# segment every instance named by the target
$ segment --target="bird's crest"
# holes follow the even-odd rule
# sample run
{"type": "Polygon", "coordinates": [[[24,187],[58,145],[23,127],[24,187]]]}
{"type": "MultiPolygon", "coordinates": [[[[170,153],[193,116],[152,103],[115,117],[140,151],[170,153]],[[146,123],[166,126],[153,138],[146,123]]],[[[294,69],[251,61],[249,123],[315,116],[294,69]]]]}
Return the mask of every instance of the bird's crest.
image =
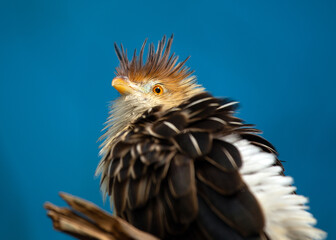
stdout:
{"type": "Polygon", "coordinates": [[[151,79],[158,79],[176,82],[182,81],[182,80],[187,78],[194,72],[184,65],[189,58],[188,56],[183,62],[178,63],[178,57],[173,53],[170,55],[171,46],[173,41],[173,34],[168,40],[166,46],[166,36],[163,37],[161,41],[159,41],[156,51],[153,42],[149,46],[146,62],[143,62],[144,49],[147,42],[147,38],[144,42],[141,48],[139,56],[138,57],[135,49],[132,59],[129,62],[127,55],[127,49],[124,50],[123,46],[124,45],[120,44],[120,49],[116,43],[114,45],[116,53],[121,64],[116,68],[116,75],[121,76],[127,76],[131,80],[135,82],[140,82],[145,81],[151,79]]]}

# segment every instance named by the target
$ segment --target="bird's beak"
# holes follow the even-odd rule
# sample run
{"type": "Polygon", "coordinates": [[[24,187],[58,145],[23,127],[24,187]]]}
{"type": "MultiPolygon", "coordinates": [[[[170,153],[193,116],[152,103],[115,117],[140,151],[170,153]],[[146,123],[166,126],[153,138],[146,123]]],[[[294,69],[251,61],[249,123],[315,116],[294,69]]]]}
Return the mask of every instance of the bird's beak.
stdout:
{"type": "Polygon", "coordinates": [[[128,79],[121,77],[115,77],[112,81],[112,86],[122,95],[126,95],[134,92],[134,90],[130,85],[130,83],[128,79]]]}

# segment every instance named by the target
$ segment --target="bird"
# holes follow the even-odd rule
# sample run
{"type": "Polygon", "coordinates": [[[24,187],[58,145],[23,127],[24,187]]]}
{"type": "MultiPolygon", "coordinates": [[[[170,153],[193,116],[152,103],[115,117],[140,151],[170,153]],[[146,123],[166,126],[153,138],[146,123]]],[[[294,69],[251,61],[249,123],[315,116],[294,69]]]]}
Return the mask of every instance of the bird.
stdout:
{"type": "Polygon", "coordinates": [[[308,210],[306,197],[297,194],[292,178],[285,175],[283,165],[274,146],[261,136],[261,132],[252,125],[235,116],[239,103],[230,99],[215,97],[198,84],[194,72],[186,64],[189,57],[180,62],[178,56],[171,52],[174,35],[169,38],[163,37],[156,47],[151,42],[145,56],[146,38],[138,55],[136,49],[131,59],[122,45],[114,44],[119,63],[111,84],[121,95],[111,103],[109,114],[101,139],[100,161],[95,174],[101,176],[100,185],[104,198],[109,197],[115,215],[125,220],[136,228],[162,239],[228,239],[232,240],[251,239],[269,239],[276,240],[299,239],[324,239],[327,233],[315,227],[317,221],[308,210]]]}

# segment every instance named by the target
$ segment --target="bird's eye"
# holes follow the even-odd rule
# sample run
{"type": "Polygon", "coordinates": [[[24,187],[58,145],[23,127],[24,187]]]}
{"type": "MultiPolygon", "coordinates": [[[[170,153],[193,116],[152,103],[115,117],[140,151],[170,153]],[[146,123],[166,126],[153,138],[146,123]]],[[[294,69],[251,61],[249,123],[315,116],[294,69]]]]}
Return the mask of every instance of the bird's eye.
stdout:
{"type": "Polygon", "coordinates": [[[161,86],[157,84],[157,85],[154,86],[152,90],[155,95],[161,95],[163,93],[163,89],[162,86],[161,86]]]}

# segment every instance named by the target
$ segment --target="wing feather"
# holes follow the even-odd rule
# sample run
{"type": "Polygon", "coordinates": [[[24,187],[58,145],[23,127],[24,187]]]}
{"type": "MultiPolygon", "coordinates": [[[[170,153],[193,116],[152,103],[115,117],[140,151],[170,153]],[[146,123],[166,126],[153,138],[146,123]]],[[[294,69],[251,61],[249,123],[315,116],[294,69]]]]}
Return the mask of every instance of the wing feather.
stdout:
{"type": "Polygon", "coordinates": [[[108,194],[112,196],[117,215],[122,217],[140,229],[150,232],[163,239],[254,239],[263,236],[264,218],[258,202],[247,188],[238,170],[242,167],[242,161],[240,153],[233,144],[220,140],[223,137],[237,132],[266,151],[273,151],[274,147],[262,138],[254,134],[256,130],[250,125],[245,124],[242,120],[233,116],[237,103],[227,99],[218,99],[205,92],[193,97],[176,108],[164,111],[159,106],[148,110],[127,129],[117,135],[108,152],[101,164],[100,169],[104,169],[102,177],[102,186],[108,194]]]}

